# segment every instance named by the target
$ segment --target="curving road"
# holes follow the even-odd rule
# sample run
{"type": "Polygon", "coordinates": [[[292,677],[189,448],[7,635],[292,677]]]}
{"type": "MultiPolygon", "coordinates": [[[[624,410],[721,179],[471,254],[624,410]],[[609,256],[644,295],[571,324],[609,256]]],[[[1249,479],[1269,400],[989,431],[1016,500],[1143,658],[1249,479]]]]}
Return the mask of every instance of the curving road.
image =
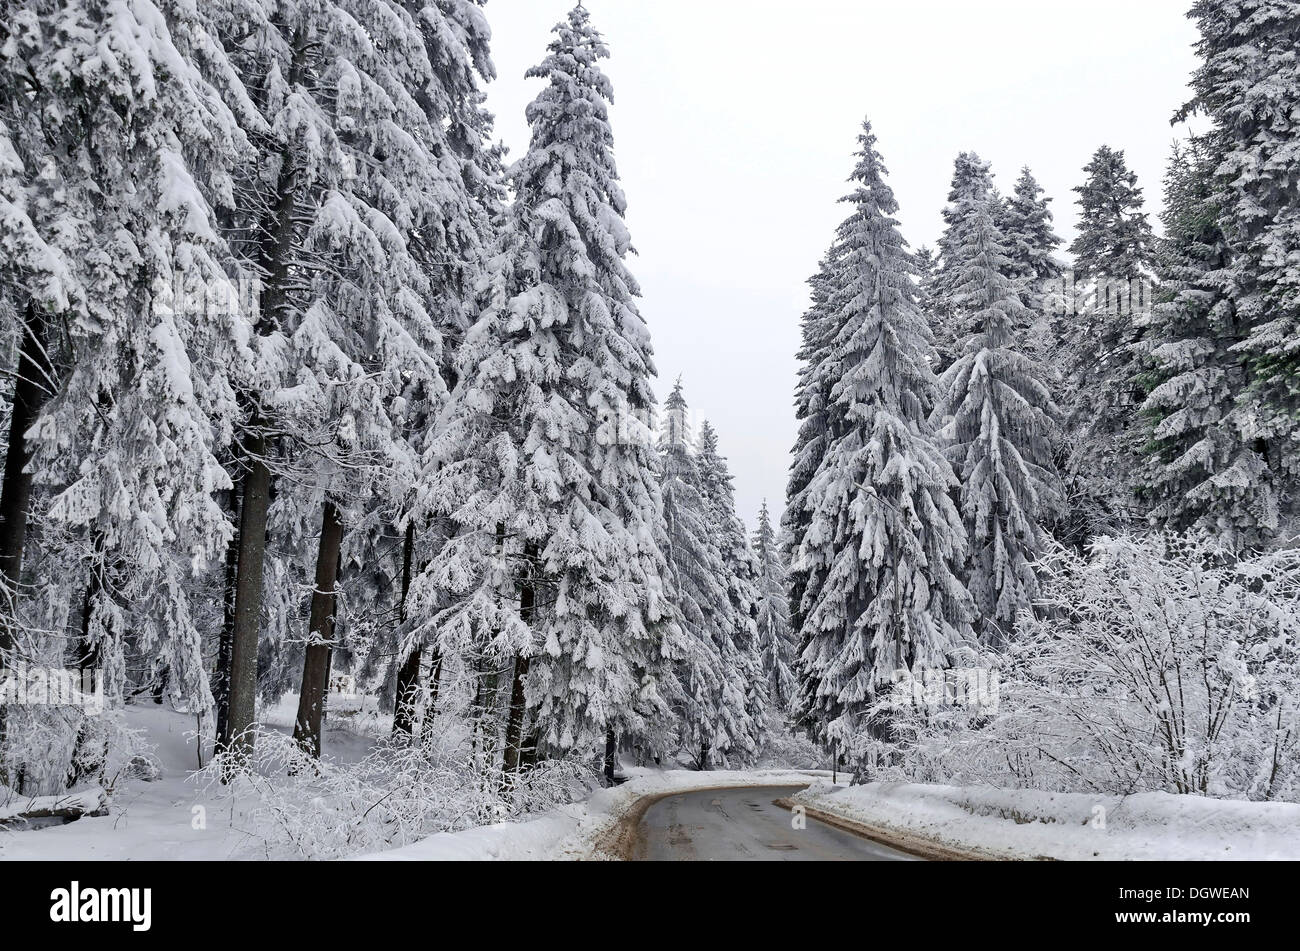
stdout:
{"type": "Polygon", "coordinates": [[[683,793],[658,800],[647,809],[638,829],[637,858],[650,861],[913,861],[914,857],[809,818],[804,829],[795,829],[793,813],[776,805],[775,801],[801,791],[803,787],[765,787],[683,793]]]}

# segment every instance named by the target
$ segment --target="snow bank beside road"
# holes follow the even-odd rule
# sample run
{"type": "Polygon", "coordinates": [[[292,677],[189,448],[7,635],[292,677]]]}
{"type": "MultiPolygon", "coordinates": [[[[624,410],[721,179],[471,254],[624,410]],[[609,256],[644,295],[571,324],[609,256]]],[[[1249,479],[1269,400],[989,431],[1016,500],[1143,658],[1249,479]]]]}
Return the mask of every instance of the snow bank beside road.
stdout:
{"type": "Polygon", "coordinates": [[[792,798],[799,804],[896,836],[926,840],[979,857],[1013,859],[1104,860],[1300,860],[1300,804],[1229,801],[1154,792],[1123,797],[985,788],[880,783],[844,789],[822,781],[792,798]]]}
{"type": "Polygon", "coordinates": [[[778,770],[696,772],[692,771],[663,771],[637,768],[627,770],[628,780],[621,786],[600,790],[580,803],[559,807],[529,822],[500,824],[433,836],[413,845],[357,858],[361,861],[581,860],[613,858],[600,852],[599,842],[614,828],[628,811],[644,798],[702,789],[808,785],[830,775],[817,772],[778,770]]]}

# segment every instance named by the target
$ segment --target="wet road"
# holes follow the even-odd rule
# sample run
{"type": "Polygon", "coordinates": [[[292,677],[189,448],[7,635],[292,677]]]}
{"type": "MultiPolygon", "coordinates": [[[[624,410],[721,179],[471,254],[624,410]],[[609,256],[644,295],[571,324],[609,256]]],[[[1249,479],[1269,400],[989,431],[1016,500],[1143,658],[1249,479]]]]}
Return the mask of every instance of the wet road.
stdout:
{"type": "Polygon", "coordinates": [[[651,861],[911,861],[917,858],[808,818],[804,829],[795,829],[791,812],[776,805],[773,801],[798,793],[803,787],[767,787],[685,793],[662,799],[649,807],[639,827],[638,858],[651,861]]]}

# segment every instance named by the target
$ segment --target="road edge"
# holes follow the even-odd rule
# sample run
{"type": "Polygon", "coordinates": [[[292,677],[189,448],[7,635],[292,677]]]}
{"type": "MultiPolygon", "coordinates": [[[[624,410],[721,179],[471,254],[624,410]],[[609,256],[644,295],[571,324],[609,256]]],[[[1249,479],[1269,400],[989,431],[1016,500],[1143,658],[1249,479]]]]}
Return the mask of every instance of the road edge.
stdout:
{"type": "Polygon", "coordinates": [[[1004,857],[972,850],[963,850],[929,840],[903,835],[897,832],[851,819],[787,798],[774,801],[777,806],[791,811],[796,807],[802,808],[807,816],[825,824],[895,850],[929,861],[1006,861],[1004,857]]]}

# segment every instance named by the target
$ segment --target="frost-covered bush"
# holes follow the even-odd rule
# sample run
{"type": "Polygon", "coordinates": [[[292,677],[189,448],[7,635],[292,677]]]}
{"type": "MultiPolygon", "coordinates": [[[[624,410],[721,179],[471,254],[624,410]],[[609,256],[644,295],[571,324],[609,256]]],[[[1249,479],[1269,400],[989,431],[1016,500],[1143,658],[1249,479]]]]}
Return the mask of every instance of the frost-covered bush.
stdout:
{"type": "Polygon", "coordinates": [[[785,719],[772,714],[768,719],[764,742],[759,751],[756,763],[757,768],[786,769],[831,769],[833,757],[803,733],[795,731],[785,719]]]}
{"type": "Polygon", "coordinates": [[[998,708],[973,715],[961,710],[883,709],[909,749],[903,763],[889,770],[914,780],[1116,793],[1157,790],[1223,797],[1300,800],[1300,550],[1290,549],[1236,558],[1203,538],[1160,535],[1101,540],[1086,556],[1058,549],[1039,564],[1043,582],[1042,616],[1021,618],[1017,635],[996,662],[1002,675],[998,708]]]}
{"type": "MultiPolygon", "coordinates": [[[[485,824],[510,820],[586,797],[600,782],[589,767],[573,761],[546,762],[506,783],[496,769],[484,769],[482,757],[470,742],[433,742],[426,744],[384,741],[358,763],[339,763],[310,756],[289,736],[276,730],[261,730],[256,738],[254,771],[236,775],[224,794],[256,799],[248,813],[253,833],[246,848],[273,858],[331,859],[400,847],[441,832],[454,832],[485,824]]],[[[220,788],[228,754],[220,754],[199,774],[211,793],[220,788]]]]}

